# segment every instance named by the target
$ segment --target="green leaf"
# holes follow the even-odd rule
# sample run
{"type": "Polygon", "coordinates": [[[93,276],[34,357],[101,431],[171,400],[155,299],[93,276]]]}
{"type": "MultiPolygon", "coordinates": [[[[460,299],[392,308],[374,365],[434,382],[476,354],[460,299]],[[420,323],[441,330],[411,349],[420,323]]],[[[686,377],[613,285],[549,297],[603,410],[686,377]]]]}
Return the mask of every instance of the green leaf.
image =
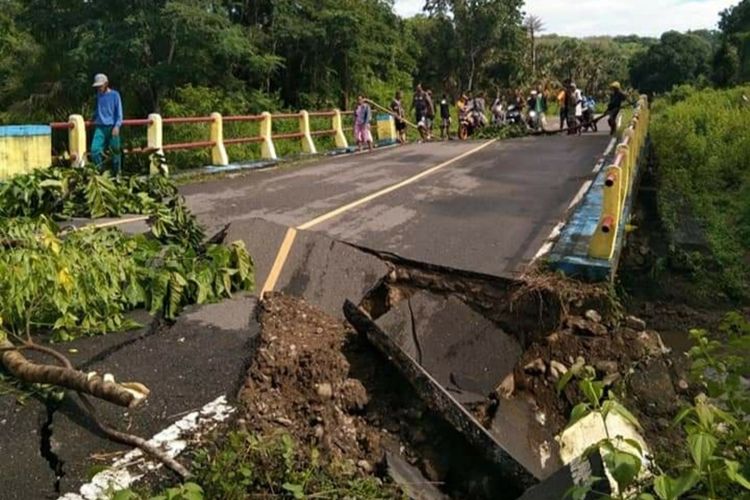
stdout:
{"type": "Polygon", "coordinates": [[[636,449],[642,458],[644,454],[642,446],[640,442],[634,439],[630,439],[624,438],[623,442],[636,449]]]}
{"type": "Polygon", "coordinates": [[[725,460],[726,470],[727,477],[733,482],[741,486],[747,490],[750,490],[750,481],[740,472],[741,464],[735,461],[725,460]]]}
{"type": "Polygon", "coordinates": [[[282,488],[287,491],[293,495],[295,499],[304,499],[305,497],[304,490],[303,486],[299,484],[295,484],[287,482],[282,485],[282,488]]]}
{"type": "Polygon", "coordinates": [[[556,385],[556,389],[559,395],[564,389],[573,377],[575,375],[572,369],[570,369],[564,373],[558,381],[556,385]]]}
{"type": "Polygon", "coordinates": [[[707,430],[711,428],[714,422],[714,415],[709,405],[704,403],[699,403],[695,407],[695,411],[702,426],[707,430]]]}
{"type": "Polygon", "coordinates": [[[655,478],[654,483],[654,490],[661,500],[676,500],[688,492],[697,484],[700,479],[700,473],[696,470],[692,468],[675,479],[663,474],[655,478]]]}
{"type": "Polygon", "coordinates": [[[603,383],[599,381],[595,381],[588,379],[584,379],[579,382],[579,388],[588,400],[592,407],[597,408],[599,407],[599,402],[603,394],[603,383]]]}
{"type": "MultiPolygon", "coordinates": [[[[125,490],[120,490],[116,492],[111,496],[112,500],[140,500],[140,496],[136,494],[136,493],[129,489],[123,489],[125,490]]],[[[155,497],[151,500],[157,500],[160,497],[155,497]]]]}
{"type": "Polygon", "coordinates": [[[717,445],[717,439],[713,436],[704,432],[700,432],[688,435],[688,444],[690,452],[694,462],[699,470],[703,472],[717,445]]]}
{"type": "Polygon", "coordinates": [[[611,412],[615,413],[632,425],[637,429],[641,429],[641,425],[635,416],[626,408],[621,404],[615,400],[608,400],[612,403],[611,406],[611,412]]]}
{"type": "Polygon", "coordinates": [[[585,403],[579,403],[573,408],[571,412],[570,419],[566,427],[566,429],[571,427],[579,421],[588,415],[591,411],[590,407],[585,403]]]}
{"type": "Polygon", "coordinates": [[[640,471],[642,466],[641,459],[633,454],[619,450],[615,448],[603,457],[608,470],[617,483],[620,491],[624,491],[631,486],[640,471]]]}
{"type": "Polygon", "coordinates": [[[689,406],[682,409],[673,420],[673,424],[677,425],[678,424],[683,420],[690,414],[694,411],[692,406],[689,406]]]}

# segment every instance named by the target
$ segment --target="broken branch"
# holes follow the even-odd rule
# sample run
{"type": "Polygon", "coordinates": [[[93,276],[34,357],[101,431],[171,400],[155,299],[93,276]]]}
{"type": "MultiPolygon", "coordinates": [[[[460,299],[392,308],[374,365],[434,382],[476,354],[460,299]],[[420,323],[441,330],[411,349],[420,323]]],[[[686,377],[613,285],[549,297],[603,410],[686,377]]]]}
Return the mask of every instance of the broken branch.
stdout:
{"type": "MultiPolygon", "coordinates": [[[[120,384],[107,380],[97,374],[88,374],[66,366],[65,367],[34,363],[21,354],[16,346],[7,339],[1,339],[0,348],[2,364],[12,375],[25,382],[55,385],[78,392],[85,393],[123,407],[134,408],[144,401],[149,391],[139,384],[120,384]]],[[[39,346],[27,345],[23,348],[36,350],[50,354],[39,346]]]]}

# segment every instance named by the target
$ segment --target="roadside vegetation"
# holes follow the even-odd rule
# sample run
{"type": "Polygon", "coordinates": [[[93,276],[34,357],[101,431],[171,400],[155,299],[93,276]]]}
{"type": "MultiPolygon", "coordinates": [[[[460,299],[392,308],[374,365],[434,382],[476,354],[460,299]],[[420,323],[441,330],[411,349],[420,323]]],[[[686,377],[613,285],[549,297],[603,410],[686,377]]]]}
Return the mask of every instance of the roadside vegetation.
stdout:
{"type": "Polygon", "coordinates": [[[750,182],[750,130],[745,125],[750,119],[750,87],[739,87],[726,90],[696,89],[682,86],[657,103],[651,132],[658,183],[658,205],[660,217],[671,241],[669,258],[673,265],[688,272],[696,281],[696,292],[708,297],[718,292],[726,294],[729,299],[744,301],[750,292],[750,182]]]}
{"type": "Polygon", "coordinates": [[[215,499],[239,500],[251,497],[271,497],[285,499],[319,498],[323,499],[346,498],[369,500],[391,498],[405,498],[398,488],[372,476],[364,474],[352,464],[341,461],[325,462],[316,448],[311,448],[285,433],[257,435],[239,431],[229,433],[218,446],[196,450],[193,457],[193,471],[195,478],[186,484],[165,488],[157,493],[140,491],[136,488],[119,491],[113,495],[113,500],[190,500],[215,499]]]}
{"type": "MultiPolygon", "coordinates": [[[[672,428],[682,443],[671,442],[667,447],[646,452],[639,441],[622,437],[609,430],[608,415],[617,414],[635,428],[641,430],[641,423],[620,401],[627,396],[596,377],[596,369],[581,362],[572,368],[558,383],[558,390],[562,390],[572,380],[576,378],[582,401],[572,409],[569,427],[591,414],[602,421],[607,437],[591,446],[585,454],[600,453],[618,488],[613,495],[597,494],[597,497],[624,500],[676,500],[682,498],[745,498],[750,494],[750,395],[744,377],[750,367],[750,322],[734,312],[726,316],[718,332],[712,334],[704,330],[694,330],[689,333],[696,345],[689,351],[692,401],[687,401],[673,417],[672,428]]],[[[595,484],[603,478],[592,478],[590,482],[570,490],[567,497],[577,500],[582,500],[596,490],[595,484]]]]}

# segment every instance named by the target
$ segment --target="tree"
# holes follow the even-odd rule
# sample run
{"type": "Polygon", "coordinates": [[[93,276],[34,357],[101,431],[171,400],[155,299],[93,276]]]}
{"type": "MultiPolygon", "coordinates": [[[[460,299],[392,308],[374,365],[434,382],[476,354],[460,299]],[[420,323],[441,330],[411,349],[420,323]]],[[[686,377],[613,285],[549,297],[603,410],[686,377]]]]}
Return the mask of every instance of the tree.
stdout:
{"type": "Polygon", "coordinates": [[[713,62],[713,82],[720,86],[726,86],[750,80],[750,0],[742,0],[740,3],[721,12],[719,26],[722,32],[721,37],[721,44],[713,62]]]}
{"type": "Polygon", "coordinates": [[[535,78],[537,76],[536,65],[537,61],[536,46],[536,36],[545,29],[544,23],[540,17],[531,14],[526,16],[523,26],[527,31],[530,41],[531,76],[535,78]]]}
{"type": "Polygon", "coordinates": [[[691,33],[683,34],[674,31],[670,31],[662,35],[659,43],[649,48],[645,54],[636,60],[630,71],[631,80],[639,90],[648,93],[670,91],[673,86],[685,83],[696,83],[708,77],[710,72],[710,63],[712,56],[712,46],[705,38],[691,33]]]}
{"type": "Polygon", "coordinates": [[[512,73],[517,72],[521,67],[521,58],[523,43],[522,13],[521,12],[522,0],[426,0],[425,9],[432,16],[443,16],[450,20],[455,34],[455,41],[460,59],[456,62],[458,71],[457,80],[460,87],[472,90],[475,86],[496,84],[500,80],[509,81],[512,73]]]}

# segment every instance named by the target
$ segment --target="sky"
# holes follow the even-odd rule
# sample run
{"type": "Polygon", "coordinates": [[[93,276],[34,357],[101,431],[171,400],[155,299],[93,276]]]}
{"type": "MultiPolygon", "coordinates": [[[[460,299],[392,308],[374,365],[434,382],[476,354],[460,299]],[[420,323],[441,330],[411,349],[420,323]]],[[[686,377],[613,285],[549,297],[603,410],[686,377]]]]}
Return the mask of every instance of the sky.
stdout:
{"type": "MultiPolygon", "coordinates": [[[[571,36],[618,35],[635,34],[643,36],[658,36],[667,30],[712,29],[717,27],[720,11],[737,3],[741,0],[548,0],[526,0],[524,11],[542,18],[546,27],[545,32],[571,36]]],[[[404,17],[419,13],[425,0],[395,0],[395,11],[404,17]]]]}

